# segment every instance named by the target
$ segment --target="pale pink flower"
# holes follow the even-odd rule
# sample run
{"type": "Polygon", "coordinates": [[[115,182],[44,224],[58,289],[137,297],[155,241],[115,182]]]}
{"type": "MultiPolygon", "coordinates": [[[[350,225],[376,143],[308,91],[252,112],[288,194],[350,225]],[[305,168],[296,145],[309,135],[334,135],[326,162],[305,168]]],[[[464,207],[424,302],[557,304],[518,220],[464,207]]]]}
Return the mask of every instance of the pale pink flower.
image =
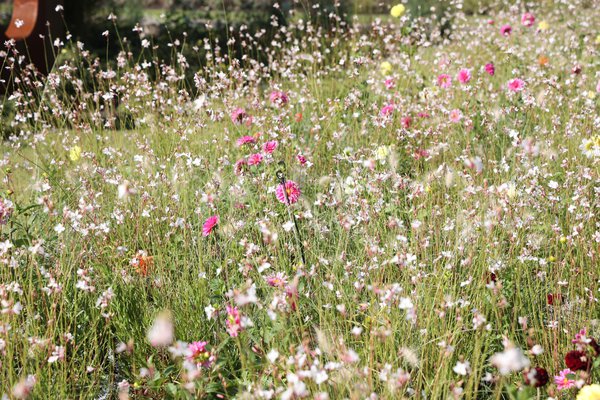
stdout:
{"type": "Polygon", "coordinates": [[[286,275],[282,272],[278,272],[278,273],[267,276],[265,279],[268,285],[273,287],[277,287],[281,288],[286,286],[288,282],[286,275]]]}
{"type": "Polygon", "coordinates": [[[279,201],[285,204],[293,204],[297,202],[300,196],[301,192],[298,185],[294,181],[287,180],[285,183],[285,190],[283,185],[281,184],[277,186],[276,191],[276,196],[279,201]]]}
{"type": "Polygon", "coordinates": [[[391,78],[389,78],[385,80],[385,86],[389,91],[389,89],[393,89],[395,86],[395,81],[391,78]]]}
{"type": "Polygon", "coordinates": [[[287,94],[284,92],[275,90],[271,92],[270,97],[270,101],[275,105],[279,107],[283,106],[289,102],[289,98],[287,94]]]}
{"type": "Polygon", "coordinates": [[[456,123],[460,122],[463,116],[461,111],[457,109],[454,109],[450,112],[449,117],[451,122],[456,123]]]}
{"type": "Polygon", "coordinates": [[[257,153],[250,155],[248,158],[248,165],[252,166],[257,165],[261,163],[263,159],[263,155],[259,153],[257,153]]]}
{"type": "Polygon", "coordinates": [[[209,235],[212,231],[219,221],[219,217],[216,215],[212,215],[214,216],[211,216],[204,222],[202,230],[202,235],[205,237],[209,235]]]}
{"type": "Polygon", "coordinates": [[[525,85],[525,83],[522,79],[518,78],[514,78],[509,81],[507,85],[509,90],[513,92],[519,92],[523,90],[525,85]]]}
{"type": "Polygon", "coordinates": [[[226,329],[231,337],[237,337],[242,329],[241,322],[241,317],[238,309],[227,304],[226,308],[228,316],[226,323],[227,327],[226,329]]]}
{"type": "Polygon", "coordinates": [[[148,331],[147,336],[148,340],[152,346],[157,347],[164,347],[169,345],[173,342],[174,336],[174,329],[170,313],[168,312],[164,312],[159,314],[151,327],[148,331]]]}
{"type": "Polygon", "coordinates": [[[450,75],[446,74],[440,74],[437,79],[438,86],[439,86],[443,88],[450,88],[452,84],[452,79],[450,75]]]}
{"type": "Polygon", "coordinates": [[[263,152],[267,153],[268,154],[272,154],[277,147],[278,146],[278,142],[274,140],[273,141],[269,141],[264,144],[263,147],[263,152]]]}
{"type": "Polygon", "coordinates": [[[471,73],[469,69],[465,68],[463,68],[458,72],[457,79],[460,83],[464,84],[468,83],[471,79],[471,73]]]}
{"type": "Polygon", "coordinates": [[[574,375],[574,372],[567,368],[559,372],[559,375],[558,375],[554,377],[554,381],[557,386],[558,390],[564,390],[572,388],[576,386],[576,381],[572,379],[570,379],[568,375],[574,375]]]}
{"type": "Polygon", "coordinates": [[[6,199],[0,198],[0,225],[5,225],[12,214],[14,209],[13,204],[11,201],[6,199]]]}
{"type": "Polygon", "coordinates": [[[241,137],[237,140],[237,144],[238,146],[242,146],[248,144],[252,144],[256,143],[256,138],[252,136],[247,135],[241,137]]]}
{"type": "Polygon", "coordinates": [[[534,15],[528,12],[526,12],[522,15],[521,20],[521,22],[523,26],[530,27],[534,25],[535,19],[534,15]]]}

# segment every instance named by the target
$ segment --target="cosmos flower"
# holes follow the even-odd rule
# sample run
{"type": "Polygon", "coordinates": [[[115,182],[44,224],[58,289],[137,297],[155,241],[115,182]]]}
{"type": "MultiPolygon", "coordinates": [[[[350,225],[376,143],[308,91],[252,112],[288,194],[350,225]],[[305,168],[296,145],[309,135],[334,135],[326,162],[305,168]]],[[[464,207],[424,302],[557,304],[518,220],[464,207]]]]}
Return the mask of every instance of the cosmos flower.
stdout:
{"type": "Polygon", "coordinates": [[[513,92],[519,92],[523,90],[525,85],[525,83],[522,79],[518,78],[510,79],[507,85],[508,89],[513,92]]]}
{"type": "Polygon", "coordinates": [[[493,76],[495,73],[495,67],[493,63],[487,63],[484,68],[485,68],[485,71],[491,76],[493,76]]]}
{"type": "Polygon", "coordinates": [[[471,79],[471,73],[469,69],[465,68],[463,68],[458,72],[457,79],[460,83],[464,84],[468,83],[471,79]]]}
{"type": "Polygon", "coordinates": [[[534,22],[535,22],[535,18],[533,14],[528,12],[526,12],[522,15],[521,20],[521,22],[523,26],[529,27],[533,26],[534,22]]]}
{"type": "Polygon", "coordinates": [[[279,184],[276,189],[276,196],[278,200],[282,203],[287,204],[293,204],[297,202],[300,196],[301,192],[298,185],[294,181],[286,180],[285,183],[285,191],[283,184],[279,184]]]}
{"type": "Polygon", "coordinates": [[[241,124],[248,120],[249,116],[243,108],[237,107],[232,112],[230,116],[233,123],[237,124],[241,124]]]}
{"type": "Polygon", "coordinates": [[[449,117],[450,121],[454,123],[459,123],[463,116],[461,111],[457,109],[454,109],[450,112],[449,117]]]}
{"type": "Polygon", "coordinates": [[[507,24],[503,25],[502,25],[500,29],[500,34],[503,36],[510,36],[512,32],[512,28],[511,25],[507,24]]]}
{"type": "Polygon", "coordinates": [[[204,222],[202,230],[202,234],[205,238],[206,237],[210,234],[219,221],[219,217],[216,215],[212,215],[214,216],[211,216],[204,222]]]}
{"type": "Polygon", "coordinates": [[[450,75],[446,74],[440,74],[437,79],[438,86],[439,86],[443,88],[450,88],[452,84],[452,79],[450,75]]]}
{"type": "Polygon", "coordinates": [[[257,165],[261,163],[263,159],[263,155],[259,153],[257,153],[250,155],[248,158],[248,165],[252,166],[257,165]]]}
{"type": "Polygon", "coordinates": [[[398,4],[394,6],[393,6],[390,11],[390,15],[395,18],[399,18],[400,17],[404,14],[406,9],[404,5],[402,4],[398,4]]]}
{"type": "Polygon", "coordinates": [[[277,147],[278,146],[278,142],[274,140],[273,141],[269,141],[264,144],[263,147],[263,152],[267,154],[272,154],[277,147]]]}
{"type": "Polygon", "coordinates": [[[241,137],[237,140],[237,144],[238,146],[242,146],[248,144],[252,144],[256,143],[256,138],[253,136],[246,135],[241,137]]]}
{"type": "Polygon", "coordinates": [[[558,390],[564,390],[572,388],[576,386],[576,381],[570,378],[569,376],[575,373],[569,369],[565,369],[560,371],[558,375],[554,377],[554,381],[557,386],[558,390]]]}
{"type": "Polygon", "coordinates": [[[393,104],[388,104],[381,108],[380,115],[384,117],[388,116],[393,113],[394,109],[395,108],[393,104]]]}
{"type": "Polygon", "coordinates": [[[275,90],[273,91],[272,91],[269,98],[270,98],[271,103],[279,107],[281,107],[285,105],[289,102],[289,98],[287,94],[286,93],[282,91],[275,90]]]}

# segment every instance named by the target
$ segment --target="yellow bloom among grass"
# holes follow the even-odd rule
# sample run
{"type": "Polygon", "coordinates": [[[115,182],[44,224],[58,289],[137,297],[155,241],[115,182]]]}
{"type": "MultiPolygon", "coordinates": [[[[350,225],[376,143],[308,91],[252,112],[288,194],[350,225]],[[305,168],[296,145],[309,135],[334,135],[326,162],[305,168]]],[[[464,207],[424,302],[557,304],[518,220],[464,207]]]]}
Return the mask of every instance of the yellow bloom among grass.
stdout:
{"type": "Polygon", "coordinates": [[[589,385],[582,387],[578,394],[576,399],[579,400],[600,400],[600,385],[596,384],[591,384],[593,385],[589,385]]]}
{"type": "Polygon", "coordinates": [[[596,37],[595,42],[595,44],[600,44],[600,34],[596,37]]]}
{"type": "Polygon", "coordinates": [[[406,10],[405,6],[403,4],[400,4],[393,6],[390,11],[391,16],[397,18],[401,17],[405,12],[406,10]]]}
{"type": "Polygon", "coordinates": [[[382,75],[388,75],[392,70],[392,65],[390,62],[386,61],[385,61],[381,63],[380,68],[382,75]]]}
{"type": "Polygon", "coordinates": [[[80,159],[82,151],[81,147],[77,146],[73,146],[69,151],[69,159],[74,162],[78,161],[80,159]]]}
{"type": "Polygon", "coordinates": [[[549,27],[549,23],[547,21],[543,20],[544,21],[540,21],[538,25],[538,30],[543,31],[547,30],[549,27]]]}

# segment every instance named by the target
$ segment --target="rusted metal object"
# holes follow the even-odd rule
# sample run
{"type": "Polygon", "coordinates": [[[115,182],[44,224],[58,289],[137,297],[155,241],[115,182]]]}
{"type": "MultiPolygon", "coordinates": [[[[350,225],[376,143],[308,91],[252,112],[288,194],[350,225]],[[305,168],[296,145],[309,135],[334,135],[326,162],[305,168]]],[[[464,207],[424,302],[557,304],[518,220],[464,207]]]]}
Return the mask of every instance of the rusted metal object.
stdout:
{"type": "Polygon", "coordinates": [[[13,2],[12,17],[9,25],[5,33],[6,37],[18,40],[22,40],[28,38],[34,30],[38,19],[39,0],[14,0],[13,2]]]}

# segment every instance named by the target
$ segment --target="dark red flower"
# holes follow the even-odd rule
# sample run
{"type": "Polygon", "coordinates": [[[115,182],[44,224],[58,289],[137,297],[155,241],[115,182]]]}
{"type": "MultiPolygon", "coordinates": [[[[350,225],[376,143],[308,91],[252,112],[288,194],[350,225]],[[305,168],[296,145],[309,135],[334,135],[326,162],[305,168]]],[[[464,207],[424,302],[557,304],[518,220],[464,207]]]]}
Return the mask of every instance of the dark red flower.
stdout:
{"type": "Polygon", "coordinates": [[[547,304],[550,305],[561,304],[563,300],[562,294],[559,293],[555,294],[550,293],[550,294],[547,295],[547,304]]]}
{"type": "Polygon", "coordinates": [[[573,371],[586,370],[590,364],[590,360],[584,352],[576,350],[574,350],[567,353],[565,357],[565,363],[567,367],[573,371]]]}
{"type": "Polygon", "coordinates": [[[591,338],[590,345],[594,350],[595,355],[597,358],[600,354],[600,346],[597,341],[593,338],[591,338]]]}
{"type": "Polygon", "coordinates": [[[523,374],[525,383],[530,386],[537,387],[541,387],[547,384],[549,380],[549,377],[547,372],[544,368],[540,367],[536,367],[524,371],[523,374]]]}

